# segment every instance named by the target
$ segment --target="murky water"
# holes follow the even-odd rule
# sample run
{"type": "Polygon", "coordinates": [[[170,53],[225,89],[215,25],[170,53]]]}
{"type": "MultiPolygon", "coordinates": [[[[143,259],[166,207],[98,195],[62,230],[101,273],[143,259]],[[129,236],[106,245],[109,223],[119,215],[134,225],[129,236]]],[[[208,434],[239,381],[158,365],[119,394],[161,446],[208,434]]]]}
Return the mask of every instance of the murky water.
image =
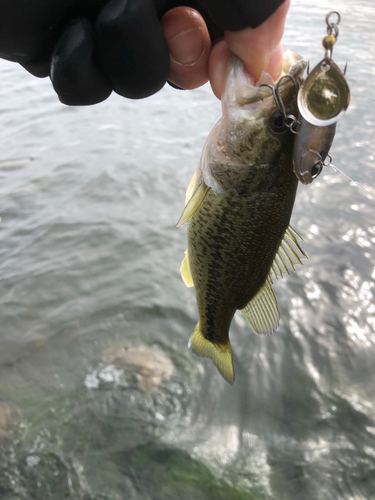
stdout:
{"type": "MultiPolygon", "coordinates": [[[[235,354],[236,384],[230,388],[220,377],[210,361],[193,357],[186,346],[197,320],[194,292],[183,285],[178,269],[186,246],[186,230],[174,228],[183,207],[185,190],[200,155],[204,140],[221,111],[208,86],[193,92],[179,92],[167,87],[154,97],[136,103],[113,96],[106,102],[90,108],[71,108],[60,105],[47,80],[36,80],[15,65],[0,61],[0,160],[34,158],[11,167],[0,162],[0,473],[0,498],[8,500],[111,499],[147,500],[151,499],[368,500],[375,498],[375,201],[332,170],[327,170],[310,186],[299,186],[292,224],[304,237],[309,260],[292,275],[274,285],[281,314],[281,325],[272,337],[256,337],[239,314],[231,326],[231,340],[235,354]]],[[[312,66],[322,57],[321,40],[325,31],[324,15],[335,7],[343,16],[334,57],[341,67],[348,60],[348,79],[352,93],[350,109],[339,124],[332,152],[336,164],[375,196],[375,40],[373,0],[294,2],[288,18],[284,46],[311,58],[312,66]]]]}

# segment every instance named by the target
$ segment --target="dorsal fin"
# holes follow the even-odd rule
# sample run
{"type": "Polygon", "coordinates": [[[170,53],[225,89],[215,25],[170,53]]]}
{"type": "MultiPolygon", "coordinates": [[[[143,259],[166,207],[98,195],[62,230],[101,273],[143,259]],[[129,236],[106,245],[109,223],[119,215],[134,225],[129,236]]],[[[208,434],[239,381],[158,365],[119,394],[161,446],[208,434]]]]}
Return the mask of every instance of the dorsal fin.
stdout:
{"type": "Polygon", "coordinates": [[[272,265],[270,275],[273,273],[276,278],[283,277],[283,272],[289,275],[289,271],[294,270],[294,264],[302,264],[301,258],[307,258],[307,256],[298,243],[297,238],[303,241],[302,237],[289,225],[285,233],[272,265]]]}
{"type": "Polygon", "coordinates": [[[256,334],[271,334],[278,326],[280,314],[278,308],[275,296],[271,286],[271,279],[268,277],[263,285],[255,296],[241,311],[245,316],[251,327],[256,334]]]}
{"type": "Polygon", "coordinates": [[[182,278],[187,287],[193,287],[194,285],[193,280],[191,274],[187,251],[186,249],[185,254],[185,255],[180,268],[182,278]]]}

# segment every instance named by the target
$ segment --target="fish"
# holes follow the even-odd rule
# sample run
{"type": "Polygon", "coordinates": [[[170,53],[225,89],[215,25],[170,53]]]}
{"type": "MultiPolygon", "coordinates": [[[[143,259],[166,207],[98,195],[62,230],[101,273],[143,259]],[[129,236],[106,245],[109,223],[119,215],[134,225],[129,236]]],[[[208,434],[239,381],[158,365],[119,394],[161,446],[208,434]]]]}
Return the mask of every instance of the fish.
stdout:
{"type": "MultiPolygon", "coordinates": [[[[257,87],[252,85],[240,59],[231,54],[227,72],[225,89],[222,96],[222,115],[207,137],[198,166],[186,192],[185,207],[177,225],[187,224],[187,248],[181,267],[181,275],[186,285],[195,287],[199,320],[189,341],[189,349],[198,356],[211,358],[221,375],[231,385],[235,379],[232,350],[229,338],[229,328],[235,312],[241,310],[255,334],[270,334],[277,328],[280,316],[272,286],[272,277],[281,277],[307,256],[299,245],[300,235],[289,225],[299,181],[293,171],[293,153],[294,135],[283,121],[270,88],[259,85],[273,81],[269,75],[263,73],[257,87]]],[[[307,60],[288,50],[284,55],[283,72],[292,76],[295,80],[285,78],[279,85],[279,92],[288,113],[296,113],[297,88],[302,80],[307,60]]]]}

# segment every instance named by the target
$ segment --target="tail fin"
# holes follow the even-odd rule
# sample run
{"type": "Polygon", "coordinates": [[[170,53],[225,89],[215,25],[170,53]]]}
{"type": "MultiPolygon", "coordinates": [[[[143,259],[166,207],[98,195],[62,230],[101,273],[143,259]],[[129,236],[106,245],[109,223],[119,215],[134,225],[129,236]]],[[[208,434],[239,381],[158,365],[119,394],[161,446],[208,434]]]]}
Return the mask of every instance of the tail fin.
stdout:
{"type": "Polygon", "coordinates": [[[191,351],[198,356],[211,358],[221,375],[228,383],[232,385],[235,378],[232,357],[232,352],[229,339],[226,344],[215,344],[205,339],[200,330],[199,321],[188,343],[188,345],[191,351]]]}

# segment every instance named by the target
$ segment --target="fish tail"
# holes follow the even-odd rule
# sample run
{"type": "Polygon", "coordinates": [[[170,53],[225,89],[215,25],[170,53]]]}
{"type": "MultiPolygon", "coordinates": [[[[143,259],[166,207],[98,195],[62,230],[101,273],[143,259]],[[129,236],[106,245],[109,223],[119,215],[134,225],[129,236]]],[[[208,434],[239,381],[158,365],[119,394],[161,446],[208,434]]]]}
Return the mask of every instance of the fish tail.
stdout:
{"type": "Polygon", "coordinates": [[[235,379],[234,372],[231,346],[229,340],[224,344],[215,344],[205,338],[201,332],[199,322],[198,322],[188,344],[190,350],[195,354],[201,357],[209,357],[213,362],[222,376],[228,383],[232,385],[235,379]]]}

